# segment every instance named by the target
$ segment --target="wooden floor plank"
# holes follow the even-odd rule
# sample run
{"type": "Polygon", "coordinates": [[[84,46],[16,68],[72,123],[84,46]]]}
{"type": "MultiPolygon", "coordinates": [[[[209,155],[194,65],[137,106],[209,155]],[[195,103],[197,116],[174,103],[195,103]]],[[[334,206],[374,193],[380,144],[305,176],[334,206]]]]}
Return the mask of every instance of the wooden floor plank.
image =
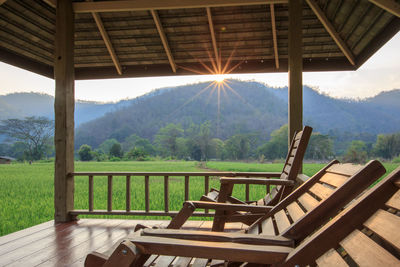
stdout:
{"type": "MultiPolygon", "coordinates": [[[[82,219],[76,222],[59,224],[55,225],[53,221],[48,222],[8,235],[1,237],[0,251],[2,251],[2,256],[0,256],[0,266],[6,264],[12,266],[83,266],[87,254],[93,251],[97,251],[101,252],[111,249],[113,245],[127,236],[134,233],[134,229],[137,223],[151,227],[155,225],[166,227],[170,221],[166,220],[135,220],[93,219],[82,219]]],[[[212,225],[212,221],[188,221],[182,228],[190,230],[196,229],[211,230],[212,225]]],[[[240,230],[244,225],[236,223],[228,225],[229,230],[240,230]]],[[[182,262],[182,266],[189,264],[191,259],[183,258],[178,258],[174,263],[182,262]]],[[[196,263],[204,263],[201,260],[196,263]]]]}
{"type": "Polygon", "coordinates": [[[104,246],[105,243],[110,242],[120,235],[121,231],[125,231],[125,229],[119,229],[115,227],[123,223],[119,220],[107,220],[101,227],[97,227],[92,230],[87,232],[89,237],[84,240],[85,241],[79,240],[76,245],[74,242],[68,249],[63,250],[63,252],[58,254],[54,257],[37,266],[63,266],[71,264],[83,257],[85,257],[88,253],[96,250],[100,247],[104,246]]]}
{"type": "Polygon", "coordinates": [[[86,237],[87,238],[91,238],[87,234],[87,229],[101,225],[101,222],[106,222],[106,219],[99,221],[92,221],[88,220],[82,221],[62,231],[57,232],[56,234],[40,240],[31,244],[27,244],[9,253],[2,256],[2,263],[20,267],[23,263],[32,266],[42,263],[55,255],[61,255],[64,250],[68,250],[73,243],[77,243],[86,237]]]}
{"type": "Polygon", "coordinates": [[[60,232],[78,223],[76,222],[69,222],[71,223],[58,224],[52,227],[44,229],[40,231],[38,231],[32,234],[26,233],[28,234],[24,236],[9,242],[3,246],[0,247],[0,259],[4,258],[4,255],[9,253],[15,250],[28,245],[34,242],[36,243],[41,241],[42,239],[51,238],[58,232],[60,232]]]}
{"type": "Polygon", "coordinates": [[[1,246],[15,240],[25,236],[30,235],[48,228],[53,228],[54,226],[54,221],[53,220],[33,226],[16,232],[3,236],[0,237],[0,246],[1,246]]]}

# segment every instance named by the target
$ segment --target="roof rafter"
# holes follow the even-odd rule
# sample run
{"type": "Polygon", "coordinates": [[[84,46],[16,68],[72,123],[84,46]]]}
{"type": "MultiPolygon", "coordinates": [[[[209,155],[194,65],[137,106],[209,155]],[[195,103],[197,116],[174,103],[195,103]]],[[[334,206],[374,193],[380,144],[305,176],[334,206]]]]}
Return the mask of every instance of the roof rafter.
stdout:
{"type": "Polygon", "coordinates": [[[166,53],[170,64],[172,69],[175,74],[176,72],[176,65],[173,58],[167,39],[164,31],[159,17],[157,11],[152,9],[153,10],[150,10],[157,28],[159,34],[166,53]]]}
{"type": "Polygon", "coordinates": [[[400,4],[393,0],[369,0],[369,1],[383,9],[398,17],[400,17],[400,4]]]}
{"type": "Polygon", "coordinates": [[[111,57],[114,64],[119,75],[122,75],[122,69],[120,63],[116,54],[113,46],[100,16],[98,13],[92,12],[92,15],[100,32],[104,42],[111,57]]]}
{"type": "Polygon", "coordinates": [[[279,59],[277,41],[277,37],[276,28],[275,17],[274,4],[270,4],[271,23],[271,24],[273,39],[273,45],[274,49],[275,65],[278,70],[279,68],[279,59]]]}
{"type": "Polygon", "coordinates": [[[54,8],[56,8],[56,0],[43,0],[43,2],[44,2],[50,6],[54,8]]]}
{"type": "Polygon", "coordinates": [[[152,10],[174,9],[193,8],[220,7],[232,6],[263,5],[272,3],[279,4],[283,4],[288,3],[288,0],[250,0],[246,1],[240,0],[184,0],[186,1],[178,0],[171,0],[167,1],[163,0],[118,0],[114,1],[107,1],[85,2],[77,2],[73,3],[73,8],[76,13],[103,12],[114,12],[129,11],[152,10]]]}
{"type": "Polygon", "coordinates": [[[322,10],[314,0],[306,0],[308,4],[318,18],[321,22],[330,35],[334,40],[340,49],[352,65],[355,65],[355,58],[352,52],[347,45],[340,36],[326,16],[322,10]]]}
{"type": "Polygon", "coordinates": [[[0,5],[4,4],[7,0],[0,0],[0,5]]]}
{"type": "Polygon", "coordinates": [[[221,64],[219,56],[218,49],[216,41],[214,27],[212,18],[211,9],[212,8],[208,7],[205,9],[207,10],[207,14],[209,25],[212,42],[214,52],[218,70],[218,72],[221,72],[221,64]]]}

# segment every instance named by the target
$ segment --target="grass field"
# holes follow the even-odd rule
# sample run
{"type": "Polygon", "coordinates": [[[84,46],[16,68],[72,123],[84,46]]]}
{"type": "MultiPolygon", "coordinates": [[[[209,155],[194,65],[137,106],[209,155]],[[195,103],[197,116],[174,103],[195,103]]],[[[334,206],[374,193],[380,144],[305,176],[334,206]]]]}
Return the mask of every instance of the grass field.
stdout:
{"type": "MultiPolygon", "coordinates": [[[[18,163],[9,165],[0,165],[0,236],[53,219],[54,209],[53,189],[54,163],[35,163],[31,165],[18,163]]],[[[76,171],[125,171],[129,172],[148,171],[160,171],[164,172],[173,171],[206,171],[197,167],[197,162],[151,162],[76,162],[75,167],[76,171]]],[[[229,171],[281,171],[283,164],[268,164],[229,162],[208,162],[207,167],[214,170],[229,171]]],[[[184,198],[184,177],[171,177],[169,185],[170,191],[170,210],[180,210],[184,198]]],[[[150,177],[150,210],[162,210],[164,206],[163,189],[163,177],[150,177]]],[[[94,209],[105,209],[107,202],[107,177],[95,177],[94,188],[94,209]]],[[[87,209],[88,183],[88,177],[75,177],[75,209],[87,209]]],[[[132,195],[132,209],[144,210],[144,177],[132,177],[131,191],[132,195]]],[[[125,209],[125,177],[116,177],[113,182],[113,209],[125,209]]],[[[195,177],[190,179],[190,199],[198,200],[204,192],[204,177],[195,177]]],[[[251,186],[251,199],[260,199],[265,193],[265,187],[259,186],[251,186]]],[[[310,176],[323,167],[324,164],[305,164],[304,173],[310,176]]],[[[237,187],[233,193],[237,196],[244,199],[244,187],[237,187]]],[[[218,188],[218,179],[210,179],[210,186],[218,188]]],[[[397,164],[384,164],[389,172],[395,168],[397,164]]]]}

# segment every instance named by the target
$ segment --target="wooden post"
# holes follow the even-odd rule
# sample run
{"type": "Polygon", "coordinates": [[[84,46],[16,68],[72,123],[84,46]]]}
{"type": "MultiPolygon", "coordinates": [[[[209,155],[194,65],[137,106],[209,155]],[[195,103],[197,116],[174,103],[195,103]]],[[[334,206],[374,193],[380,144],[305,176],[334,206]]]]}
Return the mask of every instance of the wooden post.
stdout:
{"type": "Polygon", "coordinates": [[[302,71],[303,67],[302,60],[302,4],[303,0],[290,0],[289,3],[289,37],[288,35],[289,42],[288,46],[289,50],[288,66],[289,74],[288,101],[288,145],[290,148],[290,144],[296,131],[302,131],[302,113],[303,109],[302,84],[302,71]]]}
{"type": "Polygon", "coordinates": [[[72,7],[72,1],[66,0],[57,0],[56,17],[55,56],[54,68],[55,82],[55,143],[56,156],[55,154],[55,175],[54,188],[55,222],[65,222],[74,219],[69,215],[69,211],[74,209],[74,177],[67,174],[74,172],[74,15],[72,7]]]}

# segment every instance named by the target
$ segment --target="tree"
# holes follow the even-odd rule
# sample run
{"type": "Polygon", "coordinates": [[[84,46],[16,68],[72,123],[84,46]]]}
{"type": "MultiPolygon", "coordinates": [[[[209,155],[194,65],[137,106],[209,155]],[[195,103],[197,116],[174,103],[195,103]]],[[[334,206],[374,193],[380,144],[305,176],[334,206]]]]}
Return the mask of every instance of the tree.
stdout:
{"type": "Polygon", "coordinates": [[[98,149],[102,151],[105,154],[110,154],[111,147],[115,144],[120,142],[116,141],[118,140],[111,138],[113,139],[108,139],[104,141],[104,142],[99,145],[98,149]]]}
{"type": "Polygon", "coordinates": [[[328,159],[333,156],[333,142],[328,135],[323,135],[319,133],[313,133],[311,136],[308,146],[306,151],[305,158],[310,159],[328,159]]]}
{"type": "Polygon", "coordinates": [[[82,162],[83,161],[89,161],[93,159],[92,149],[90,145],[85,144],[81,146],[78,152],[79,156],[82,162]]]}
{"type": "Polygon", "coordinates": [[[239,134],[237,135],[231,136],[230,138],[225,141],[225,152],[227,157],[235,160],[244,159],[248,156],[248,154],[250,147],[250,143],[249,138],[247,135],[243,134],[239,134]]]}
{"type": "Polygon", "coordinates": [[[133,134],[124,139],[126,140],[122,143],[123,151],[130,151],[135,148],[142,150],[145,154],[149,155],[153,155],[155,154],[155,150],[153,146],[148,139],[142,138],[136,135],[137,134],[133,134]]]}
{"type": "Polygon", "coordinates": [[[183,130],[180,125],[171,123],[166,126],[160,129],[156,136],[155,140],[158,145],[159,150],[163,156],[169,156],[176,157],[177,155],[178,148],[177,143],[177,138],[183,135],[183,130]]]}
{"type": "Polygon", "coordinates": [[[272,132],[270,140],[265,144],[258,148],[258,153],[259,155],[263,155],[267,158],[270,159],[285,158],[287,154],[288,150],[288,125],[286,124],[279,128],[279,129],[272,132]]]}
{"type": "Polygon", "coordinates": [[[367,147],[365,143],[365,142],[358,140],[353,140],[351,144],[347,150],[343,158],[344,163],[345,162],[358,163],[365,163],[365,160],[366,162],[368,156],[367,151],[367,147]]]}
{"type": "Polygon", "coordinates": [[[12,119],[2,120],[0,126],[0,133],[5,134],[11,138],[15,140],[20,141],[26,144],[26,152],[27,159],[34,160],[38,160],[44,157],[46,153],[51,145],[51,138],[53,134],[54,130],[54,121],[48,119],[44,117],[36,117],[27,117],[24,119],[12,119]]]}
{"type": "Polygon", "coordinates": [[[111,158],[112,157],[122,158],[123,154],[122,148],[120,143],[115,143],[111,146],[109,154],[111,158]]]}
{"type": "Polygon", "coordinates": [[[391,159],[399,155],[400,155],[400,133],[395,133],[397,134],[393,134],[385,135],[381,134],[377,136],[377,141],[374,147],[373,151],[376,156],[382,157],[387,159],[391,159]]]}

